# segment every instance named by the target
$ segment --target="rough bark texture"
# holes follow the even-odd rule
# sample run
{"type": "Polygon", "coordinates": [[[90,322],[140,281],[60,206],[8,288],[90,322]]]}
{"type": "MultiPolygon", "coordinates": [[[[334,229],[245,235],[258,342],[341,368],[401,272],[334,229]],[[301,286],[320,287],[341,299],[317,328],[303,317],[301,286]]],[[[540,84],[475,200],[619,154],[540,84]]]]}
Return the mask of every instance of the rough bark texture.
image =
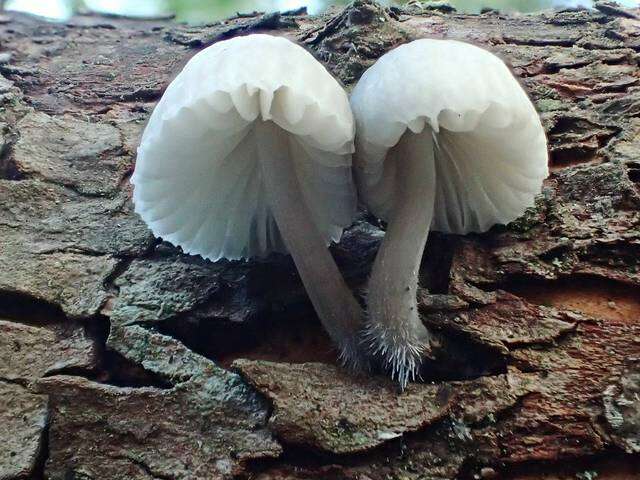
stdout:
{"type": "MultiPolygon", "coordinates": [[[[316,17],[297,14],[242,17],[202,28],[83,15],[65,24],[46,23],[15,13],[0,18],[0,479],[35,478],[68,479],[369,479],[538,478],[544,473],[564,478],[640,478],[640,69],[640,13],[601,3],[597,11],[571,10],[514,17],[493,12],[473,16],[415,4],[389,9],[358,0],[348,8],[316,17]],[[479,43],[501,56],[513,67],[538,107],[549,136],[553,173],[537,203],[523,219],[480,236],[431,236],[423,264],[420,306],[424,322],[436,333],[439,345],[419,382],[402,395],[383,377],[351,377],[335,365],[335,356],[312,311],[290,260],[281,256],[254,263],[207,262],[155,241],[131,209],[128,178],[134,165],[136,143],[150,111],[179,67],[201,48],[230,36],[258,30],[286,36],[303,44],[349,88],[377,57],[400,43],[423,37],[448,37],[479,43]]],[[[383,232],[363,217],[332,250],[352,287],[360,292],[383,232]]]]}

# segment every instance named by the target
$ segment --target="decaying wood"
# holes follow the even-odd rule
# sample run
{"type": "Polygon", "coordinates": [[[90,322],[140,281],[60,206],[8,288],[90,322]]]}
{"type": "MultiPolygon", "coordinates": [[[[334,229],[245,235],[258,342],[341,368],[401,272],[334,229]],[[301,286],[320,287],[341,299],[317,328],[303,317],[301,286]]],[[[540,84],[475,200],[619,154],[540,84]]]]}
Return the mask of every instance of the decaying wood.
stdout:
{"type": "MultiPolygon", "coordinates": [[[[17,13],[0,17],[0,479],[216,479],[220,478],[309,479],[539,478],[544,472],[565,478],[640,478],[640,89],[638,12],[603,3],[597,10],[572,10],[517,16],[499,14],[465,15],[412,2],[405,8],[388,9],[362,0],[315,18],[302,14],[241,16],[205,28],[81,15],[64,24],[46,23],[17,13]],[[421,312],[439,343],[419,382],[400,395],[384,377],[349,376],[335,365],[335,356],[312,311],[290,260],[281,256],[254,263],[208,262],[156,241],[131,210],[129,178],[143,124],[172,76],[197,50],[227,37],[260,30],[300,41],[349,88],[375,59],[398,44],[422,37],[454,38],[481,44],[504,58],[518,75],[540,111],[550,141],[552,175],[536,205],[520,220],[482,235],[430,237],[422,271],[421,312]]],[[[382,232],[364,216],[332,250],[354,290],[361,292],[382,232]]]]}

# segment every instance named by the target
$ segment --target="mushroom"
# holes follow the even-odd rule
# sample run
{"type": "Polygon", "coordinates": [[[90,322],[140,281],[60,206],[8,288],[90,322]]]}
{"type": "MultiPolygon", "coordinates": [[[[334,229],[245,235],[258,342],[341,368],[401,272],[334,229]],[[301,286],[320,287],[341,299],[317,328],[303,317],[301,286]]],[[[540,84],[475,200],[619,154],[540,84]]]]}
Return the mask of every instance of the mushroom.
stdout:
{"type": "Polygon", "coordinates": [[[533,202],[548,174],[546,138],[535,108],[517,81],[499,58],[481,48],[456,41],[423,39],[403,45],[384,55],[365,72],[352,93],[351,103],[356,121],[355,179],[360,198],[373,214],[389,223],[372,268],[367,299],[368,318],[364,335],[370,343],[370,349],[403,387],[418,374],[423,355],[429,349],[429,333],[420,320],[416,298],[419,268],[429,230],[458,234],[486,231],[495,224],[506,224],[522,215],[533,202]]]}
{"type": "Polygon", "coordinates": [[[192,254],[212,260],[263,257],[272,252],[290,253],[318,316],[339,349],[344,362],[360,367],[358,337],[363,315],[362,309],[347,286],[326,245],[339,240],[344,228],[353,221],[356,209],[356,195],[352,177],[351,155],[353,151],[354,123],[346,93],[325,68],[301,47],[283,38],[257,34],[216,43],[195,55],[168,87],[152,114],[142,137],[133,176],[135,210],[148,225],[154,234],[192,254]]]}

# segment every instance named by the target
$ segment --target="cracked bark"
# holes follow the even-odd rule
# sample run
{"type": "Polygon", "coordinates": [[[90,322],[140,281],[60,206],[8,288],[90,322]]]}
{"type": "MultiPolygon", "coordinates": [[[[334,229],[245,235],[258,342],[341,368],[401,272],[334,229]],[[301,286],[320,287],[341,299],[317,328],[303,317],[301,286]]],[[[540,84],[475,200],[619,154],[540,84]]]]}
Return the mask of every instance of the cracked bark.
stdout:
{"type": "MultiPolygon", "coordinates": [[[[241,16],[208,27],[191,27],[164,22],[78,16],[65,24],[46,23],[14,13],[0,19],[0,363],[0,430],[0,478],[169,478],[352,479],[425,478],[537,478],[544,473],[561,477],[635,478],[640,467],[639,406],[640,308],[640,92],[638,12],[602,3],[594,11],[574,10],[518,16],[490,12],[477,16],[412,5],[388,10],[366,1],[357,1],[349,7],[312,18],[303,14],[241,16]],[[246,264],[203,261],[153,239],[142,222],[131,213],[129,179],[143,124],[170,79],[195,52],[213,42],[256,30],[287,36],[302,43],[349,88],[369,65],[395,45],[421,37],[448,37],[479,43],[501,56],[512,66],[540,111],[550,142],[552,175],[535,207],[514,223],[482,235],[430,237],[421,274],[420,309],[423,320],[437,335],[439,345],[423,373],[424,383],[414,384],[400,397],[384,378],[351,377],[338,369],[332,349],[310,307],[291,261],[283,256],[246,264]]],[[[361,291],[383,232],[372,219],[362,217],[332,251],[353,289],[361,291]]]]}

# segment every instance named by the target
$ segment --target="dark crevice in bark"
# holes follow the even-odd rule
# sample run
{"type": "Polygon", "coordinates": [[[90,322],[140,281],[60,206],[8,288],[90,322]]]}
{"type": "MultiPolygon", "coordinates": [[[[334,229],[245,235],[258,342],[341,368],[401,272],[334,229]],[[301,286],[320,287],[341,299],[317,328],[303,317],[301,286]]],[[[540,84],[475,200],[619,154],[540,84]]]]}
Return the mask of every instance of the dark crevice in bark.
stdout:
{"type": "Polygon", "coordinates": [[[158,100],[161,96],[165,88],[152,88],[150,89],[140,89],[125,95],[122,95],[118,98],[119,102],[154,102],[158,100]]]}
{"type": "Polygon", "coordinates": [[[321,451],[311,445],[307,446],[289,443],[276,436],[277,441],[281,445],[283,450],[281,455],[276,459],[258,459],[247,462],[246,468],[248,477],[244,475],[238,478],[251,478],[251,476],[270,469],[275,466],[287,465],[299,468],[312,469],[319,468],[328,465],[352,465],[358,461],[358,457],[366,458],[370,458],[371,453],[350,454],[340,455],[321,451]]]}
{"type": "Polygon", "coordinates": [[[50,422],[48,417],[46,423],[46,424],[41,433],[39,446],[32,475],[31,480],[46,480],[47,478],[45,471],[47,461],[49,457],[49,436],[50,422]]]}
{"type": "Polygon", "coordinates": [[[500,474],[500,478],[509,479],[530,479],[545,478],[549,475],[555,478],[576,478],[580,480],[595,479],[601,477],[608,478],[635,479],[640,468],[640,454],[632,455],[615,448],[608,448],[602,452],[592,456],[573,457],[550,461],[536,461],[512,463],[505,465],[498,465],[496,469],[500,474]]]}
{"type": "Polygon", "coordinates": [[[293,14],[284,15],[280,12],[270,12],[259,16],[243,17],[236,17],[235,20],[247,20],[227,27],[218,32],[213,32],[209,35],[203,36],[185,38],[172,32],[168,32],[165,36],[165,40],[175,43],[193,48],[201,48],[222,40],[243,34],[258,32],[262,30],[273,30],[294,28],[298,27],[293,14]]]}
{"type": "Polygon", "coordinates": [[[70,182],[63,182],[50,179],[37,173],[30,173],[22,175],[21,179],[37,179],[44,183],[61,187],[68,190],[81,197],[93,199],[111,199],[116,197],[120,192],[116,189],[106,194],[102,192],[88,192],[79,187],[75,184],[70,182]]]}
{"type": "Polygon", "coordinates": [[[444,234],[439,232],[430,232],[421,263],[420,272],[420,285],[428,289],[430,294],[446,294],[449,292],[450,276],[450,272],[454,255],[459,244],[457,236],[444,234]]]}
{"type": "Polygon", "coordinates": [[[153,387],[161,389],[168,389],[174,386],[160,375],[145,369],[142,365],[134,362],[107,347],[107,343],[110,327],[109,317],[99,315],[87,322],[86,327],[87,334],[93,339],[97,346],[99,362],[95,371],[76,372],[77,375],[102,383],[120,387],[153,387]]]}
{"type": "Polygon", "coordinates": [[[26,294],[6,291],[0,291],[0,319],[14,321],[30,325],[48,325],[56,323],[62,323],[66,321],[66,317],[62,310],[58,305],[38,299],[26,294]]]}
{"type": "Polygon", "coordinates": [[[129,184],[134,171],[134,165],[133,165],[125,171],[123,173],[118,183],[118,189],[119,191],[123,191],[128,185],[129,184]]]}
{"type": "Polygon", "coordinates": [[[526,38],[512,37],[508,35],[503,35],[503,39],[506,44],[520,45],[527,46],[552,46],[571,47],[579,41],[579,39],[552,39],[530,38],[526,38]]]}
{"type": "Polygon", "coordinates": [[[110,254],[106,252],[88,249],[75,246],[70,246],[63,248],[55,248],[43,250],[40,250],[34,253],[38,255],[48,255],[65,254],[69,253],[74,254],[79,254],[90,257],[101,257],[110,254]]]}
{"type": "Polygon", "coordinates": [[[30,380],[23,378],[10,378],[0,377],[0,382],[19,386],[28,389],[30,384],[30,380]]]}
{"type": "Polygon", "coordinates": [[[640,162],[631,162],[627,163],[627,173],[630,180],[635,183],[639,185],[640,185],[640,162]]]}
{"type": "Polygon", "coordinates": [[[103,286],[106,290],[111,292],[117,295],[119,289],[115,283],[118,277],[120,277],[129,267],[135,258],[136,257],[128,258],[122,259],[117,263],[113,269],[105,278],[103,282],[103,286]]]}
{"type": "MultiPolygon", "coordinates": [[[[545,64],[542,71],[536,71],[530,75],[525,69],[521,76],[527,78],[534,78],[540,75],[552,75],[560,73],[561,70],[578,70],[584,67],[598,63],[612,66],[619,65],[633,65],[633,60],[629,55],[625,55],[618,58],[606,58],[602,59],[598,58],[585,59],[584,61],[575,61],[570,64],[557,64],[551,65],[545,64]]],[[[572,47],[566,47],[569,52],[572,47]]]]}
{"type": "MultiPolygon", "coordinates": [[[[319,362],[333,365],[337,364],[337,355],[330,339],[323,329],[312,308],[308,306],[295,308],[296,314],[288,314],[280,312],[258,317],[249,322],[234,323],[224,319],[189,320],[177,317],[154,324],[146,322],[144,326],[176,339],[192,350],[228,369],[236,358],[292,363],[319,362]]],[[[425,358],[419,382],[426,383],[433,382],[466,380],[506,373],[506,359],[487,346],[471,341],[458,333],[447,331],[437,335],[432,358],[425,358]]]]}
{"type": "Polygon", "coordinates": [[[165,475],[153,471],[150,466],[145,463],[141,460],[133,457],[124,455],[125,456],[116,456],[113,458],[119,459],[123,459],[131,463],[139,468],[143,471],[145,475],[149,476],[153,480],[176,480],[177,477],[173,476],[165,475]]]}
{"type": "MultiPolygon", "coordinates": [[[[154,237],[149,243],[144,252],[138,255],[114,255],[119,261],[112,270],[105,278],[102,283],[105,290],[113,294],[113,298],[109,298],[104,302],[107,304],[115,298],[119,292],[119,288],[116,284],[116,280],[123,274],[126,272],[134,260],[142,258],[147,258],[152,254],[156,247],[162,243],[162,239],[154,237]]],[[[101,305],[100,312],[105,311],[106,305],[101,305]]]]}
{"type": "Polygon", "coordinates": [[[336,353],[328,336],[324,331],[311,306],[306,304],[291,306],[285,311],[273,311],[239,322],[232,322],[225,318],[216,318],[196,319],[180,316],[154,324],[146,324],[155,328],[158,332],[175,338],[192,350],[224,366],[229,366],[236,359],[241,358],[258,359],[292,363],[317,362],[336,364],[336,353]]]}
{"type": "Polygon", "coordinates": [[[631,12],[620,7],[620,5],[615,2],[604,2],[600,1],[595,3],[594,8],[608,16],[613,17],[618,17],[634,19],[639,18],[631,12]]]}
{"type": "Polygon", "coordinates": [[[551,164],[554,171],[560,169],[572,167],[578,165],[584,165],[602,163],[605,161],[604,157],[599,156],[596,149],[581,147],[574,148],[570,148],[552,151],[550,154],[551,164]]]}
{"type": "Polygon", "coordinates": [[[17,181],[21,180],[25,177],[17,168],[11,158],[13,150],[13,146],[15,142],[15,138],[10,140],[3,145],[0,145],[0,179],[17,181]]]}
{"type": "MultiPolygon", "coordinates": [[[[147,386],[166,389],[173,386],[163,378],[147,370],[106,347],[106,341],[109,333],[110,323],[108,318],[102,315],[76,320],[71,320],[65,316],[59,307],[40,301],[35,300],[25,295],[2,292],[0,296],[0,319],[14,321],[28,325],[37,326],[52,326],[57,325],[70,327],[79,323],[83,325],[87,337],[91,339],[95,345],[97,362],[95,368],[65,367],[48,371],[45,377],[60,375],[80,376],[101,383],[124,387],[143,387],[147,386]]],[[[29,384],[29,380],[3,380],[25,386],[29,384]]]]}
{"type": "Polygon", "coordinates": [[[172,384],[168,382],[161,376],[149,371],[127,359],[116,352],[108,350],[104,354],[97,372],[78,372],[75,376],[80,376],[96,382],[117,387],[129,387],[133,388],[150,387],[161,389],[168,389],[173,388],[172,384]]]}
{"type": "Polygon", "coordinates": [[[435,382],[471,380],[488,376],[493,376],[507,373],[507,359],[492,347],[481,343],[465,334],[454,330],[444,328],[436,323],[428,323],[429,328],[438,335],[436,339],[437,344],[432,347],[433,358],[426,358],[420,371],[423,383],[435,382]]]}

